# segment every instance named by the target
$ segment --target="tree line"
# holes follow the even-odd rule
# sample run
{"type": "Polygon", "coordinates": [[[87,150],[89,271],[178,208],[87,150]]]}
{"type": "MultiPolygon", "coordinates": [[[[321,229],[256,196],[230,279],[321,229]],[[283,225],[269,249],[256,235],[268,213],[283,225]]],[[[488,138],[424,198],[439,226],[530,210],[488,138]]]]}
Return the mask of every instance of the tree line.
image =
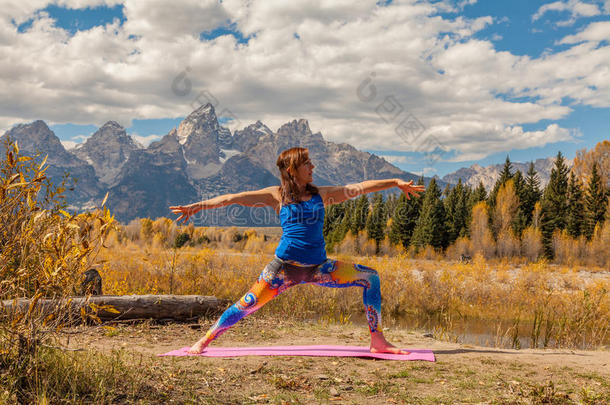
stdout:
{"type": "MultiPolygon", "coordinates": [[[[548,184],[543,189],[532,161],[525,175],[514,169],[508,156],[498,179],[488,194],[482,182],[474,189],[459,180],[457,185],[441,190],[433,177],[423,195],[407,199],[403,193],[390,195],[385,199],[381,193],[373,194],[371,200],[366,195],[327,207],[323,230],[325,239],[330,252],[350,233],[354,236],[362,232],[375,241],[377,254],[381,243],[387,237],[392,244],[416,252],[427,246],[444,253],[450,247],[472,254],[480,253],[487,257],[525,256],[535,261],[541,256],[553,261],[563,246],[569,245],[569,240],[579,240],[583,247],[596,236],[606,240],[610,231],[610,216],[607,157],[610,144],[606,140],[588,154],[583,152],[577,155],[572,170],[569,169],[561,152],[557,154],[548,184]],[[603,159],[587,159],[595,152],[603,159]]],[[[423,184],[423,179],[419,179],[418,184],[423,184]]]]}

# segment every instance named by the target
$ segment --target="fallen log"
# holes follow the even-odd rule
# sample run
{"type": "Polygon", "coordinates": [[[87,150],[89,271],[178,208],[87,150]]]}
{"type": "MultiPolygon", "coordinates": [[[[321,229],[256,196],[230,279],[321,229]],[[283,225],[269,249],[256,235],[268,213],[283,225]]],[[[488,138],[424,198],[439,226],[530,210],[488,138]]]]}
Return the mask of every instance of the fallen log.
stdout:
{"type": "MultiPolygon", "coordinates": [[[[78,322],[83,313],[95,315],[102,321],[138,319],[169,320],[183,321],[203,316],[216,314],[222,312],[231,301],[224,299],[219,299],[213,296],[189,295],[127,295],[119,296],[108,295],[104,296],[72,297],[60,299],[39,299],[36,304],[36,312],[43,317],[54,313],[71,322],[78,322]]],[[[23,298],[15,300],[3,300],[0,310],[4,315],[17,312],[27,312],[32,300],[23,298]]]]}

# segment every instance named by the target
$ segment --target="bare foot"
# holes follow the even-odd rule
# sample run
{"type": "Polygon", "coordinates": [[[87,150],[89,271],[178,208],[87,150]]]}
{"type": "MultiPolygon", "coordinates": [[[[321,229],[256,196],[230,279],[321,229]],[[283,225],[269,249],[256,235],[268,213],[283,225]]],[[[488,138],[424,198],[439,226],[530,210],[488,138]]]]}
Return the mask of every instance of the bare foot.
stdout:
{"type": "Polygon", "coordinates": [[[385,353],[402,354],[407,355],[411,352],[401,350],[387,341],[381,332],[375,332],[371,334],[371,338],[370,353],[385,353]]]}
{"type": "Polygon", "coordinates": [[[192,346],[187,352],[191,354],[198,354],[202,353],[207,346],[205,337],[204,337],[192,346]]]}

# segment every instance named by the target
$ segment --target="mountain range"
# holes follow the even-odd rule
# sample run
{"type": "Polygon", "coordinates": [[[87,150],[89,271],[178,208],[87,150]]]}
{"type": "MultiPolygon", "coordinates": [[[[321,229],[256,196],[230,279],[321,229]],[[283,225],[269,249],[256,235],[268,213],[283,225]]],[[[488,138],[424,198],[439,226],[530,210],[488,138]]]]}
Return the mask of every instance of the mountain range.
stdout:
{"type": "MultiPolygon", "coordinates": [[[[46,123],[40,120],[15,126],[3,135],[17,141],[22,152],[30,155],[40,153],[39,159],[48,154],[47,174],[56,185],[67,172],[70,176],[66,198],[70,208],[75,210],[90,209],[100,203],[105,193],[109,192],[108,205],[118,221],[128,222],[136,218],[173,217],[167,206],[188,203],[211,198],[222,194],[259,189],[280,183],[276,160],[281,151],[295,146],[308,147],[311,159],[315,162],[314,183],[321,186],[353,183],[371,179],[396,178],[416,181],[419,176],[402,170],[376,155],[358,150],[349,144],[326,141],[320,132],[312,133],[306,119],[293,120],[273,131],[260,121],[234,132],[220,125],[213,106],[206,104],[198,108],[160,140],[144,147],[132,138],[121,125],[113,121],[107,122],[83,143],[67,150],[46,123]]],[[[197,225],[279,226],[276,213],[270,208],[251,208],[232,205],[214,210],[201,211],[200,217],[193,219],[197,225]]],[[[484,167],[475,164],[436,179],[441,188],[457,183],[458,179],[474,188],[481,182],[490,191],[502,169],[502,164],[484,167]]],[[[542,186],[547,185],[555,158],[545,158],[533,162],[542,186]]],[[[530,163],[512,162],[513,170],[520,170],[525,176],[530,163]]],[[[425,178],[423,183],[428,184],[431,178],[425,178]]],[[[397,190],[386,190],[386,194],[397,190]]]]}
{"type": "MultiPolygon", "coordinates": [[[[460,178],[462,183],[475,188],[482,182],[487,191],[491,190],[499,176],[505,164],[497,164],[484,167],[475,164],[467,168],[461,168],[442,177],[443,181],[450,184],[456,184],[460,178]]],[[[550,157],[537,159],[533,161],[535,170],[540,181],[540,187],[543,188],[549,183],[551,171],[555,163],[556,157],[550,157]]],[[[511,162],[512,168],[512,173],[519,171],[526,177],[530,163],[511,162]]],[[[570,169],[573,164],[573,159],[565,159],[566,164],[570,169]]]]}
{"type": "MultiPolygon", "coordinates": [[[[114,121],[107,122],[81,145],[67,151],[45,122],[40,120],[15,126],[3,135],[17,141],[22,153],[48,155],[48,175],[56,184],[67,171],[78,183],[65,194],[70,207],[75,210],[88,209],[100,203],[105,193],[109,193],[108,206],[118,220],[125,223],[136,218],[174,217],[167,206],[204,200],[218,195],[258,189],[280,184],[275,160],[281,151],[295,146],[308,147],[310,157],[316,164],[314,183],[321,186],[353,183],[371,179],[396,178],[416,181],[419,176],[402,170],[373,154],[360,151],[346,143],[334,143],[325,140],[320,132],[312,133],[307,119],[289,121],[275,132],[259,121],[233,133],[219,124],[214,107],[209,103],[198,108],[161,139],[145,148],[128,135],[123,127],[114,121]]],[[[253,208],[232,205],[213,210],[203,210],[200,217],[193,219],[197,226],[228,225],[251,226],[279,226],[276,213],[269,207],[253,208]]],[[[442,188],[445,182],[437,178],[442,188]]],[[[424,178],[425,185],[431,179],[424,178]]]]}

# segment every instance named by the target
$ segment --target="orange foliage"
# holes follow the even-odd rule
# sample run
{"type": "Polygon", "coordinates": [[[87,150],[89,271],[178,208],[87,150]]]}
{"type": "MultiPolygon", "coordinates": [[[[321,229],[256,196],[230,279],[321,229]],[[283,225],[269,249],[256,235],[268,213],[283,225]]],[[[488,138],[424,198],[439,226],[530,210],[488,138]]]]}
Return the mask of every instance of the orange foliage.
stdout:
{"type": "Polygon", "coordinates": [[[471,246],[470,251],[474,253],[480,253],[487,258],[491,258],[495,252],[495,244],[490,228],[489,230],[488,221],[487,204],[484,202],[479,202],[472,208],[471,235],[471,246]]]}
{"type": "Polygon", "coordinates": [[[604,140],[596,145],[594,149],[588,151],[584,149],[577,151],[572,170],[579,179],[582,184],[587,184],[594,162],[597,162],[598,166],[598,171],[603,183],[607,188],[610,187],[610,141],[604,140]]]}
{"type": "Polygon", "coordinates": [[[515,191],[514,182],[510,180],[503,185],[499,189],[496,200],[496,205],[493,214],[493,225],[495,234],[498,235],[504,233],[510,232],[510,227],[518,208],[519,201],[515,191]]]}

